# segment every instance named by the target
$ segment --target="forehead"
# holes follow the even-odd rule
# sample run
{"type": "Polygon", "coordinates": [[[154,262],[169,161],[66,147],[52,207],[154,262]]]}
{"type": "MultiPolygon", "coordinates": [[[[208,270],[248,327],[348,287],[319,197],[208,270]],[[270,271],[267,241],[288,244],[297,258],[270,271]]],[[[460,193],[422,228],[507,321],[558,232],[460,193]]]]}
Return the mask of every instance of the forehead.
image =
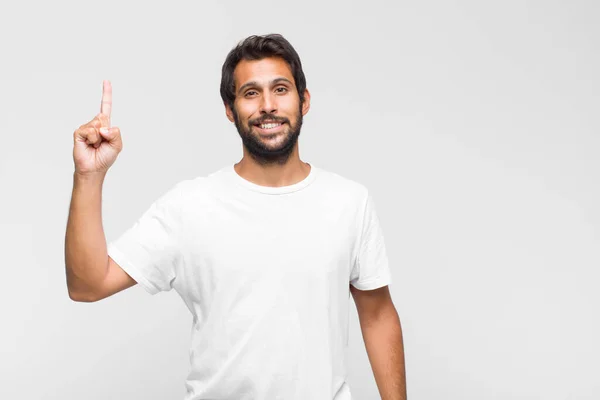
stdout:
{"type": "Polygon", "coordinates": [[[291,70],[287,62],[283,59],[279,57],[270,57],[259,60],[241,60],[237,65],[234,71],[234,79],[236,90],[242,85],[247,82],[254,81],[260,84],[268,84],[269,81],[279,77],[284,77],[295,83],[291,70]]]}

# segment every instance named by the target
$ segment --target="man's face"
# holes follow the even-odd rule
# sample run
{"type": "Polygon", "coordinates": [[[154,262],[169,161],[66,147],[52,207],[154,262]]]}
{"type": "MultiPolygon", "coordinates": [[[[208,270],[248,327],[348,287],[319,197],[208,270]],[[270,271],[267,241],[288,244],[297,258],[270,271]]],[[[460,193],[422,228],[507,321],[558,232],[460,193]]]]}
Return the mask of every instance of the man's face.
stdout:
{"type": "Polygon", "coordinates": [[[253,157],[262,163],[285,162],[295,147],[301,128],[303,115],[307,114],[310,104],[310,94],[305,90],[305,101],[301,104],[292,73],[286,61],[280,58],[272,57],[253,61],[243,60],[239,62],[234,71],[235,91],[236,96],[233,109],[226,106],[226,113],[230,121],[234,122],[244,145],[253,157]]]}

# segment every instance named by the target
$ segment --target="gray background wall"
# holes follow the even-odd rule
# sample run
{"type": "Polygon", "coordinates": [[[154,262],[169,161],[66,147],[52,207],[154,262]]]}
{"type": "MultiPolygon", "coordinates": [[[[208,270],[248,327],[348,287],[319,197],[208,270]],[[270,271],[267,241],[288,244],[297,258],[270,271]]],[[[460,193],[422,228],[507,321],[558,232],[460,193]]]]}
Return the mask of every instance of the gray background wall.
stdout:
{"type": "MultiPolygon", "coordinates": [[[[14,2],[0,6],[1,71],[0,76],[0,252],[2,272],[0,348],[0,399],[183,399],[191,318],[175,291],[150,297],[138,285],[96,304],[74,303],[68,298],[64,270],[64,238],[72,185],[72,131],[98,114],[103,78],[113,84],[113,125],[121,128],[125,148],[105,180],[102,218],[109,241],[128,228],[159,195],[180,180],[207,174],[241,158],[241,140],[226,118],[218,91],[221,66],[228,51],[246,35],[280,32],[293,43],[302,58],[313,103],[300,136],[301,159],[366,184],[375,196],[393,270],[392,295],[403,324],[409,399],[600,399],[599,293],[600,229],[599,92],[600,5],[592,1],[415,2],[374,0],[367,2],[211,2],[14,2]]],[[[367,358],[355,309],[351,309],[349,382],[357,400],[379,398],[367,358]]]]}

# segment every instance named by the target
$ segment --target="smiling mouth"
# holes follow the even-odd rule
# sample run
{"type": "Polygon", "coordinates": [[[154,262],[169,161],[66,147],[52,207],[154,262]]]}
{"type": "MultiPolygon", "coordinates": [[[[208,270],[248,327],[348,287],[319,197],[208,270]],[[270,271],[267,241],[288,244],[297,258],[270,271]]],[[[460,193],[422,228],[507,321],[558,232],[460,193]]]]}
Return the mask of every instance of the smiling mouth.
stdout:
{"type": "Polygon", "coordinates": [[[284,124],[281,122],[268,122],[266,123],[261,123],[255,124],[253,125],[262,129],[274,129],[284,124]]]}
{"type": "Polygon", "coordinates": [[[254,125],[260,132],[267,133],[272,133],[277,132],[282,129],[282,128],[285,123],[283,122],[272,122],[268,123],[264,123],[254,124],[254,125]]]}

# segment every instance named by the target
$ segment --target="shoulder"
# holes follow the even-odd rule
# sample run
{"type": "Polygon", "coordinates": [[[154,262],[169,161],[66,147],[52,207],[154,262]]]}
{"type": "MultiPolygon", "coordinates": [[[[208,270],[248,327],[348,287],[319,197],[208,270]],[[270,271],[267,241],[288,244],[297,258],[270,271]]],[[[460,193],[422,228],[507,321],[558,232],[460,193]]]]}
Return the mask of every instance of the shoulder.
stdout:
{"type": "Polygon", "coordinates": [[[351,199],[356,201],[361,204],[364,204],[369,195],[369,191],[366,185],[359,181],[329,170],[319,169],[319,176],[320,186],[324,188],[332,195],[349,200],[351,199]]]}
{"type": "Polygon", "coordinates": [[[191,206],[191,209],[197,209],[205,207],[209,209],[217,203],[224,197],[226,197],[229,189],[228,182],[227,168],[223,168],[214,172],[181,180],[174,185],[171,190],[179,197],[181,206],[184,210],[191,206]]]}
{"type": "Polygon", "coordinates": [[[223,168],[216,171],[202,175],[195,176],[178,181],[171,189],[173,191],[178,192],[185,197],[200,194],[205,194],[213,192],[216,187],[219,186],[225,175],[226,169],[223,168]]]}

